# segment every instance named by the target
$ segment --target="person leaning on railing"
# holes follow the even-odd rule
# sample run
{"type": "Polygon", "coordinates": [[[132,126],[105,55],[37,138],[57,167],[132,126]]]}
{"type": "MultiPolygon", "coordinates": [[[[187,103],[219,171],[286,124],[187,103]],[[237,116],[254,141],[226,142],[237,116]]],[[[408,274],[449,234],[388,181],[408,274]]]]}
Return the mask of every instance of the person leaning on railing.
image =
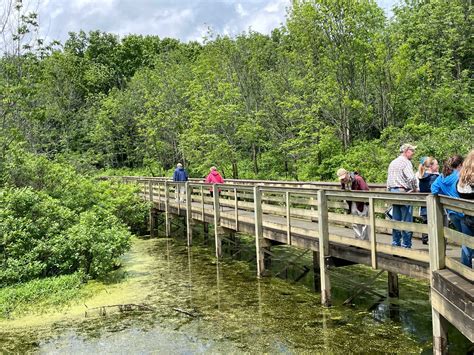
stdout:
{"type": "MultiPolygon", "coordinates": [[[[418,190],[417,179],[414,173],[411,160],[413,157],[416,147],[410,144],[403,144],[400,148],[400,155],[391,162],[388,168],[387,189],[391,192],[400,192],[404,193],[415,192],[418,190]]],[[[413,206],[409,205],[393,205],[392,219],[396,221],[413,222],[413,206]]],[[[392,232],[392,246],[401,246],[405,248],[411,248],[412,244],[412,232],[393,229],[392,232]]]]}
{"type": "MultiPolygon", "coordinates": [[[[443,195],[457,198],[461,198],[456,188],[457,183],[459,179],[459,171],[461,170],[463,162],[463,157],[459,155],[454,155],[443,162],[442,174],[435,180],[431,187],[432,194],[437,195],[443,195]]],[[[457,231],[462,231],[464,225],[463,221],[464,215],[462,213],[447,209],[447,212],[449,220],[457,231]]]]}
{"type": "MultiPolygon", "coordinates": [[[[464,161],[459,174],[459,179],[456,188],[461,199],[474,200],[474,149],[469,153],[464,161]]],[[[474,250],[462,244],[461,255],[461,262],[465,265],[472,268],[472,259],[474,256],[474,250]]],[[[464,215],[463,224],[464,222],[464,233],[470,236],[474,236],[474,216],[470,215],[464,215]]]]}
{"type": "MultiPolygon", "coordinates": [[[[361,175],[356,172],[349,172],[341,167],[337,172],[338,178],[341,184],[341,188],[344,190],[357,191],[368,191],[369,187],[361,175]]],[[[349,210],[350,214],[358,216],[364,217],[368,216],[368,204],[363,202],[346,201],[349,206],[349,210]]],[[[353,224],[352,227],[354,231],[356,239],[369,240],[369,226],[361,224],[353,224]]]]}

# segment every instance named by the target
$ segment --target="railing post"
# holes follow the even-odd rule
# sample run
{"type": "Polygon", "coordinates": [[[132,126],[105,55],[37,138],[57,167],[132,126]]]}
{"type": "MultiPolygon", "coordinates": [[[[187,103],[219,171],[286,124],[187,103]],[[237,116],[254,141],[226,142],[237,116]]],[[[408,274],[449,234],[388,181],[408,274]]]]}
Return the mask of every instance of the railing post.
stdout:
{"type": "Polygon", "coordinates": [[[204,190],[202,185],[200,186],[201,202],[201,212],[202,220],[205,224],[205,216],[204,207],[205,203],[204,198],[204,190]]]}
{"type": "Polygon", "coordinates": [[[190,246],[192,245],[192,187],[189,182],[185,182],[186,196],[186,216],[187,238],[187,245],[190,246]]]}
{"type": "Polygon", "coordinates": [[[376,226],[375,205],[375,201],[373,197],[369,197],[369,219],[370,221],[369,228],[371,247],[371,261],[372,267],[373,269],[377,269],[377,255],[376,232],[376,226]]]}
{"type": "Polygon", "coordinates": [[[318,204],[318,221],[319,243],[320,281],[321,279],[321,304],[327,307],[331,306],[331,288],[329,274],[327,269],[326,260],[329,256],[329,241],[328,218],[327,196],[324,190],[320,190],[317,192],[318,204]]]}
{"type": "Polygon", "coordinates": [[[233,188],[234,196],[234,211],[235,225],[235,229],[236,233],[239,229],[239,225],[238,218],[239,215],[238,210],[238,200],[237,189],[235,188],[233,188]]]}
{"type": "Polygon", "coordinates": [[[290,245],[291,245],[291,213],[290,196],[290,192],[288,191],[286,191],[285,195],[286,215],[287,238],[287,244],[290,245]]]}
{"type": "Polygon", "coordinates": [[[149,193],[149,201],[151,202],[149,214],[149,223],[150,237],[154,237],[155,235],[155,228],[156,230],[155,221],[155,210],[153,198],[153,185],[151,180],[150,180],[148,185],[149,193]]]}
{"type": "MultiPolygon", "coordinates": [[[[430,271],[431,271],[430,281],[431,285],[431,292],[433,292],[433,277],[432,273],[445,267],[445,244],[443,224],[443,211],[438,196],[430,195],[426,198],[429,239],[430,271]]],[[[448,323],[447,321],[432,304],[432,317],[433,339],[433,354],[447,354],[447,329],[448,323]]]]}
{"type": "Polygon", "coordinates": [[[153,184],[151,180],[149,180],[148,185],[149,195],[149,199],[151,203],[152,201],[152,204],[154,199],[153,196],[153,184]]]}
{"type": "Polygon", "coordinates": [[[177,210],[178,216],[180,215],[181,205],[181,199],[182,197],[180,192],[181,192],[182,183],[177,182],[176,184],[175,195],[175,200],[177,201],[177,205],[178,211],[177,210]]]}
{"type": "Polygon", "coordinates": [[[257,277],[262,277],[265,269],[264,257],[263,240],[263,221],[262,204],[262,200],[261,191],[258,186],[254,186],[254,219],[255,227],[256,249],[257,273],[257,277]]]}
{"type": "Polygon", "coordinates": [[[220,237],[221,232],[220,229],[220,211],[219,194],[219,190],[217,184],[213,184],[212,186],[213,190],[213,195],[214,217],[214,221],[215,241],[216,257],[219,258],[222,256],[222,241],[220,237]]]}
{"type": "Polygon", "coordinates": [[[157,181],[156,186],[158,194],[158,210],[161,210],[161,189],[159,181],[157,181]]]}
{"type": "Polygon", "coordinates": [[[169,192],[168,185],[167,181],[164,182],[165,196],[165,233],[166,237],[169,237],[171,233],[170,232],[171,227],[170,224],[169,205],[169,192]]]}
{"type": "Polygon", "coordinates": [[[430,195],[426,198],[427,210],[428,227],[429,239],[430,270],[433,271],[439,270],[445,268],[445,248],[446,248],[444,236],[443,215],[443,211],[438,196],[430,195]]]}

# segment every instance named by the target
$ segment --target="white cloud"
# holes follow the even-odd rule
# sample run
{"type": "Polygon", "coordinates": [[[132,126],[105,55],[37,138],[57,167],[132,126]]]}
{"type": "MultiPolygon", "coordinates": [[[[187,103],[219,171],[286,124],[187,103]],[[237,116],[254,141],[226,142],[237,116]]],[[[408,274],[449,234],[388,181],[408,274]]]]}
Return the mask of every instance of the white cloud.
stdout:
{"type": "MultiPolygon", "coordinates": [[[[67,0],[42,0],[39,9],[43,36],[52,39],[66,40],[70,31],[77,32],[81,29],[85,31],[98,30],[124,35],[133,33],[146,35],[151,34],[161,37],[174,37],[183,41],[200,40],[207,35],[209,26],[217,34],[225,34],[233,36],[249,29],[267,34],[285,22],[286,8],[291,6],[291,0],[67,0]]],[[[387,12],[397,0],[378,0],[378,2],[387,12]]]]}
{"type": "Polygon", "coordinates": [[[238,3],[236,6],[236,11],[239,15],[240,17],[244,17],[248,15],[248,13],[243,7],[241,3],[238,3]]]}

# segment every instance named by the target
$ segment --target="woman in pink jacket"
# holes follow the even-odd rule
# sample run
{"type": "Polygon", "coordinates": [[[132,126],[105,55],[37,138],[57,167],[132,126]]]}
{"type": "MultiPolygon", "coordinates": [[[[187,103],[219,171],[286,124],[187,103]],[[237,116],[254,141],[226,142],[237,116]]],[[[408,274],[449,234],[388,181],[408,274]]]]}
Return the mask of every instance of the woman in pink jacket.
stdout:
{"type": "MultiPolygon", "coordinates": [[[[224,182],[223,178],[222,177],[217,170],[215,166],[213,166],[210,168],[210,172],[208,175],[205,180],[205,183],[214,184],[223,184],[224,182]]],[[[211,188],[210,191],[211,197],[213,196],[213,192],[211,188]]],[[[220,192],[221,190],[222,189],[217,190],[220,192]]]]}

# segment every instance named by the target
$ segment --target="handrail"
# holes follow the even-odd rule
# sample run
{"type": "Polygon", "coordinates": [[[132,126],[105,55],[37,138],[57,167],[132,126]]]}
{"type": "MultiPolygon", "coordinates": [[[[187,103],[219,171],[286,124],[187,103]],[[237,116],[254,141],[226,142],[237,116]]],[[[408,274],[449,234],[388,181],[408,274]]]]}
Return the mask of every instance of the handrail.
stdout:
{"type": "MultiPolygon", "coordinates": [[[[284,229],[289,245],[295,233],[310,236],[315,234],[306,225],[295,226],[302,221],[313,223],[319,222],[320,191],[324,191],[324,206],[328,210],[324,217],[331,226],[358,224],[370,225],[374,231],[388,231],[395,229],[430,234],[430,241],[434,231],[429,225],[413,222],[406,222],[380,219],[375,215],[381,210],[375,208],[377,203],[396,204],[405,204],[415,206],[427,206],[429,210],[434,208],[427,203],[428,196],[433,201],[441,217],[430,211],[429,218],[434,223],[441,223],[443,208],[474,215],[474,205],[472,201],[443,196],[437,197],[423,193],[400,193],[384,191],[351,191],[320,188],[324,183],[319,185],[303,182],[277,182],[284,186],[270,186],[264,182],[256,180],[246,180],[256,184],[253,186],[228,181],[223,184],[209,184],[196,179],[186,182],[173,182],[170,178],[130,177],[122,177],[126,181],[134,181],[143,186],[144,197],[154,199],[157,195],[160,205],[164,197],[166,210],[176,204],[178,211],[186,207],[180,203],[178,185],[186,185],[186,197],[190,197],[192,211],[199,210],[203,218],[210,205],[221,206],[226,209],[230,208],[232,212],[223,211],[218,219],[228,218],[231,212],[236,227],[246,217],[237,210],[255,213],[255,190],[259,193],[260,206],[257,212],[267,215],[284,218],[281,227],[271,224],[275,228],[284,229]],[[368,203],[370,215],[362,216],[342,214],[339,203],[347,200],[368,203]],[[211,197],[208,190],[220,191],[217,196],[211,197]],[[192,201],[200,203],[200,206],[192,205],[192,201]],[[306,185],[297,188],[297,184],[306,185]]],[[[405,250],[377,241],[377,233],[371,232],[370,243],[360,242],[342,234],[338,236],[331,232],[331,241],[346,244],[356,244],[361,248],[371,250],[372,266],[377,269],[377,252],[386,252],[422,261],[428,260],[428,253],[418,250],[405,250]]],[[[437,229],[438,240],[446,238],[451,244],[473,246],[472,238],[460,232],[451,230],[442,226],[437,229]]],[[[439,242],[439,268],[454,267],[456,272],[470,277],[470,270],[464,270],[462,265],[446,255],[445,249],[441,247],[443,243],[439,242]]],[[[263,220],[263,226],[269,226],[268,221],[263,220]]],[[[433,239],[431,247],[437,243],[433,239]]]]}
{"type": "MultiPolygon", "coordinates": [[[[239,184],[241,185],[245,185],[249,184],[253,185],[257,184],[266,185],[295,185],[301,188],[315,188],[323,186],[335,188],[340,188],[340,183],[336,182],[314,181],[296,181],[288,180],[290,181],[282,180],[263,180],[241,179],[226,179],[226,182],[239,184]]],[[[161,181],[172,181],[171,177],[128,176],[121,176],[121,178],[138,180],[139,179],[161,181]]],[[[369,188],[384,190],[386,190],[386,185],[378,183],[368,183],[369,188]]],[[[189,182],[198,182],[203,180],[205,178],[189,178],[189,182]]],[[[105,176],[102,178],[112,178],[116,176],[105,176]]]]}

